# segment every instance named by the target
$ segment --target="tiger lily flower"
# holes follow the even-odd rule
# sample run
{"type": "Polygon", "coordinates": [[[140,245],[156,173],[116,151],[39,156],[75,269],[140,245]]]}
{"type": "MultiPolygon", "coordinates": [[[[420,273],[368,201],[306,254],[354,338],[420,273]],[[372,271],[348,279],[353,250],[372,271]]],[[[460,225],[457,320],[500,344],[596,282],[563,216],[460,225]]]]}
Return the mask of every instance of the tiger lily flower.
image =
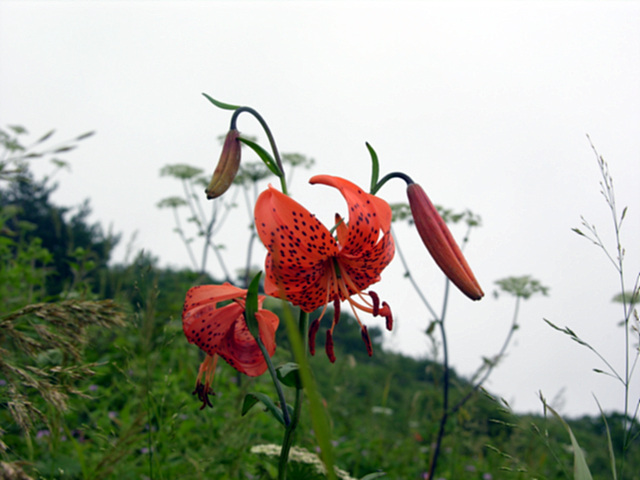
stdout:
{"type": "Polygon", "coordinates": [[[385,317],[388,329],[392,329],[392,314],[387,302],[380,303],[378,295],[374,292],[365,292],[366,288],[380,280],[380,274],[393,258],[395,248],[390,229],[392,215],[390,207],[384,200],[365,192],[354,184],[342,178],[318,174],[310,179],[310,184],[323,184],[339,189],[348,204],[349,215],[348,222],[336,215],[335,231],[336,237],[313,215],[294,200],[270,186],[259,196],[255,208],[255,219],[258,235],[268,251],[265,263],[265,294],[286,299],[306,312],[312,312],[323,306],[321,316],[312,323],[309,332],[310,352],[315,353],[315,336],[328,304],[334,303],[334,319],[326,337],[326,352],[331,362],[336,361],[333,349],[333,331],[339,319],[341,301],[348,302],[361,328],[361,333],[369,354],[372,355],[372,345],[366,327],[361,323],[356,310],[385,317]]]}
{"type": "MultiPolygon", "coordinates": [[[[200,366],[194,393],[203,403],[202,407],[212,406],[207,395],[213,394],[211,387],[216,367],[218,356],[222,357],[227,363],[240,372],[250,376],[259,376],[267,370],[267,364],[255,339],[247,327],[244,315],[247,291],[236,287],[228,283],[221,285],[205,285],[193,287],[187,292],[182,314],[183,330],[189,342],[195,344],[208,355],[200,366]],[[229,302],[223,306],[218,306],[219,302],[229,302]]],[[[275,334],[280,319],[272,312],[261,308],[265,296],[258,296],[258,310],[255,315],[259,328],[260,337],[271,357],[276,350],[275,334]]]]}

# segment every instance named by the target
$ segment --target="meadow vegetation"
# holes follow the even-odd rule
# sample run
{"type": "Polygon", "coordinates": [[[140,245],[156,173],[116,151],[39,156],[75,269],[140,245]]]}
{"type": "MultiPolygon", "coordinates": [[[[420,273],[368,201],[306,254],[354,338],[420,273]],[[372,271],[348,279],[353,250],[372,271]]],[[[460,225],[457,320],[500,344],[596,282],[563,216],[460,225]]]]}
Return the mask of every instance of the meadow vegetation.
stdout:
{"type": "MultiPolygon", "coordinates": [[[[249,263],[245,271],[212,279],[206,272],[206,255],[192,253],[193,269],[177,270],[163,267],[147,249],[119,265],[109,261],[119,238],[91,221],[89,203],[70,208],[55,205],[50,198],[56,187],[50,176],[35,178],[28,166],[32,158],[44,157],[56,160],[56,169],[65,166],[59,157],[89,136],[80,136],[52,149],[44,147],[51,135],[42,137],[29,149],[20,142],[27,130],[13,127],[1,132],[4,152],[0,162],[0,467],[1,479],[277,479],[282,432],[260,403],[243,414],[242,403],[249,392],[264,394],[276,400],[268,374],[251,379],[220,361],[215,378],[213,408],[201,410],[199,401],[192,395],[197,368],[205,356],[185,339],[180,318],[186,291],[195,285],[248,280],[257,266],[249,263]]],[[[358,478],[426,479],[437,447],[439,460],[434,479],[546,479],[579,478],[574,469],[574,448],[563,423],[550,414],[530,415],[516,415],[503,400],[482,389],[482,382],[502,358],[501,353],[481,367],[474,378],[462,378],[443,361],[413,358],[384,350],[381,330],[369,329],[374,355],[369,358],[354,318],[343,312],[340,335],[335,336],[335,364],[321,354],[308,359],[319,394],[328,414],[336,478],[358,478]]],[[[637,399],[630,399],[631,408],[619,413],[566,420],[581,447],[593,478],[639,479],[637,399]]],[[[325,478],[308,402],[303,409],[290,458],[288,479],[325,478]]],[[[513,277],[499,281],[496,288],[513,296],[518,303],[546,289],[532,277],[513,277]]],[[[199,173],[174,167],[162,171],[184,182],[188,197],[167,198],[161,205],[172,208],[187,206],[200,181],[199,173]]],[[[292,346],[284,325],[277,332],[277,350],[272,361],[277,366],[292,361],[292,346]]],[[[205,240],[204,249],[216,257],[216,244],[209,239],[216,223],[205,217],[191,221],[205,240]]],[[[265,177],[263,171],[247,163],[238,182],[253,185],[265,177]]],[[[444,329],[444,316],[425,326],[425,337],[444,329]]],[[[270,299],[268,307],[282,318],[286,313],[280,300],[270,299]]],[[[289,161],[303,167],[310,159],[291,155],[289,161]]],[[[624,305],[635,305],[636,284],[624,305]]],[[[633,309],[628,311],[626,329],[632,331],[633,309]]],[[[284,389],[288,402],[293,402],[294,389],[284,389]]],[[[317,349],[323,353],[324,337],[319,336],[317,349]]],[[[518,326],[515,320],[506,342],[518,326]]],[[[177,231],[187,239],[186,229],[177,231]]]]}

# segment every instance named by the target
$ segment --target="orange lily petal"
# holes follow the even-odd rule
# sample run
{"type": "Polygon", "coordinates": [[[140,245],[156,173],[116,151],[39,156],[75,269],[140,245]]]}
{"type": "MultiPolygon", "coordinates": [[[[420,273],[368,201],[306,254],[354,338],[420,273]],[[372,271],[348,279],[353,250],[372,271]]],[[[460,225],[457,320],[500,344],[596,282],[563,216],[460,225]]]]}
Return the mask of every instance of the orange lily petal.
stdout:
{"type": "Polygon", "coordinates": [[[342,249],[346,254],[358,255],[367,250],[373,248],[380,238],[380,231],[386,233],[390,231],[392,212],[387,202],[380,198],[365,192],[358,186],[342,178],[325,175],[317,175],[310,179],[310,184],[323,184],[339,189],[348,204],[349,216],[347,239],[339,238],[342,249]]]}
{"type": "MultiPolygon", "coordinates": [[[[383,303],[383,309],[379,309],[379,300],[373,292],[363,292],[370,285],[379,281],[381,272],[393,258],[395,247],[390,231],[391,209],[385,201],[365,192],[355,184],[338,177],[322,175],[311,178],[310,183],[324,184],[339,189],[348,204],[349,215],[347,223],[336,214],[336,241],[327,229],[307,210],[289,197],[270,187],[259,196],[255,209],[255,220],[258,233],[268,252],[265,262],[265,293],[286,299],[306,312],[311,312],[323,306],[322,318],[328,304],[334,303],[335,316],[331,327],[327,332],[327,353],[331,361],[336,360],[332,348],[333,331],[339,319],[340,301],[347,300],[361,328],[368,352],[372,352],[366,329],[359,320],[355,309],[386,317],[388,329],[392,324],[392,314],[387,304],[383,303]]],[[[319,319],[315,319],[310,329],[310,351],[315,352],[315,335],[319,326],[319,319]]]]}
{"type": "Polygon", "coordinates": [[[195,344],[206,353],[213,356],[217,351],[224,336],[238,318],[242,316],[244,306],[234,302],[221,308],[217,308],[211,303],[197,306],[188,310],[183,315],[183,330],[189,342],[195,344]]]}
{"type": "Polygon", "coordinates": [[[184,305],[183,312],[192,308],[202,305],[211,303],[215,304],[236,298],[243,298],[246,294],[246,290],[234,286],[227,282],[221,285],[204,285],[193,287],[187,292],[184,305]]]}
{"type": "Polygon", "coordinates": [[[265,293],[272,296],[284,296],[293,303],[300,306],[304,311],[311,312],[326,302],[326,281],[327,261],[338,253],[338,245],[326,227],[302,206],[292,199],[270,186],[258,198],[255,208],[255,218],[258,235],[269,251],[265,264],[266,275],[265,284],[265,293]]]}
{"type": "MultiPolygon", "coordinates": [[[[236,320],[233,328],[228,330],[217,353],[237,370],[249,376],[260,376],[267,370],[267,365],[257,343],[247,328],[243,316],[236,320]]],[[[262,310],[255,313],[259,324],[260,336],[270,356],[275,353],[275,332],[279,323],[279,319],[273,312],[262,310]]]]}
{"type": "MultiPolygon", "coordinates": [[[[219,355],[240,372],[250,376],[260,376],[268,367],[256,341],[248,330],[244,317],[246,291],[226,283],[222,285],[206,285],[194,287],[188,291],[182,316],[184,332],[189,342],[195,344],[206,353],[211,356],[219,355]],[[233,299],[233,303],[217,308],[218,303],[233,299]]],[[[258,321],[260,336],[270,356],[275,353],[275,335],[279,322],[278,317],[272,312],[261,309],[265,296],[258,296],[259,311],[255,313],[258,321]]]]}

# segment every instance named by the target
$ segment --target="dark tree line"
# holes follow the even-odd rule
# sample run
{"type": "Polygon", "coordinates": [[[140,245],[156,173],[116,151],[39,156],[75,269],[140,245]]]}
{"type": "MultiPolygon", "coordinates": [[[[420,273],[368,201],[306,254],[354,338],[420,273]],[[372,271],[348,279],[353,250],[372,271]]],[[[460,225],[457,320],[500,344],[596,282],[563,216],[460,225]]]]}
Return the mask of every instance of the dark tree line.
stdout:
{"type": "Polygon", "coordinates": [[[114,248],[121,237],[106,234],[99,223],[92,223],[89,219],[91,212],[88,199],[76,207],[62,207],[54,204],[50,198],[57,188],[57,184],[49,184],[46,178],[41,180],[34,178],[33,174],[27,171],[21,175],[0,183],[0,211],[5,219],[1,235],[10,238],[18,244],[23,242],[27,244],[35,239],[40,239],[42,247],[47,249],[52,255],[51,264],[46,266],[50,269],[47,279],[47,293],[53,296],[58,295],[72,283],[82,269],[83,282],[88,281],[93,290],[98,288],[98,274],[106,268],[114,248]]]}

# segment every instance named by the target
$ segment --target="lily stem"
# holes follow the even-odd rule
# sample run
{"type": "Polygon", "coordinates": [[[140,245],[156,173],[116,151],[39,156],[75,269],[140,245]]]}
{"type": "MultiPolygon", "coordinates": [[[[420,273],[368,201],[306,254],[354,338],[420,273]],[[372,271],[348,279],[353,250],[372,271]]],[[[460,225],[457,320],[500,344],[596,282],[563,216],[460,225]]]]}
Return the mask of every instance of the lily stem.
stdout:
{"type": "MultiPolygon", "coordinates": [[[[286,427],[279,461],[278,480],[286,480],[288,460],[290,451],[293,444],[294,434],[299,422],[302,407],[303,389],[300,381],[296,388],[295,400],[293,414],[291,421],[286,427]]],[[[299,325],[300,334],[304,344],[304,354],[308,355],[308,313],[301,311],[300,310],[299,325]]]]}
{"type": "Polygon", "coordinates": [[[230,129],[237,129],[236,124],[238,116],[243,112],[249,113],[257,119],[265,132],[268,138],[274,157],[276,163],[280,172],[279,176],[281,184],[282,192],[286,195],[288,195],[284,170],[280,155],[278,150],[272,133],[268,125],[262,116],[255,110],[253,108],[244,106],[236,109],[232,116],[230,129]]]}
{"type": "Polygon", "coordinates": [[[264,357],[267,364],[268,369],[277,392],[283,415],[284,423],[287,429],[291,423],[291,420],[289,416],[289,413],[281,384],[277,377],[276,372],[270,357],[261,339],[257,336],[256,340],[261,351],[264,357]]]}

